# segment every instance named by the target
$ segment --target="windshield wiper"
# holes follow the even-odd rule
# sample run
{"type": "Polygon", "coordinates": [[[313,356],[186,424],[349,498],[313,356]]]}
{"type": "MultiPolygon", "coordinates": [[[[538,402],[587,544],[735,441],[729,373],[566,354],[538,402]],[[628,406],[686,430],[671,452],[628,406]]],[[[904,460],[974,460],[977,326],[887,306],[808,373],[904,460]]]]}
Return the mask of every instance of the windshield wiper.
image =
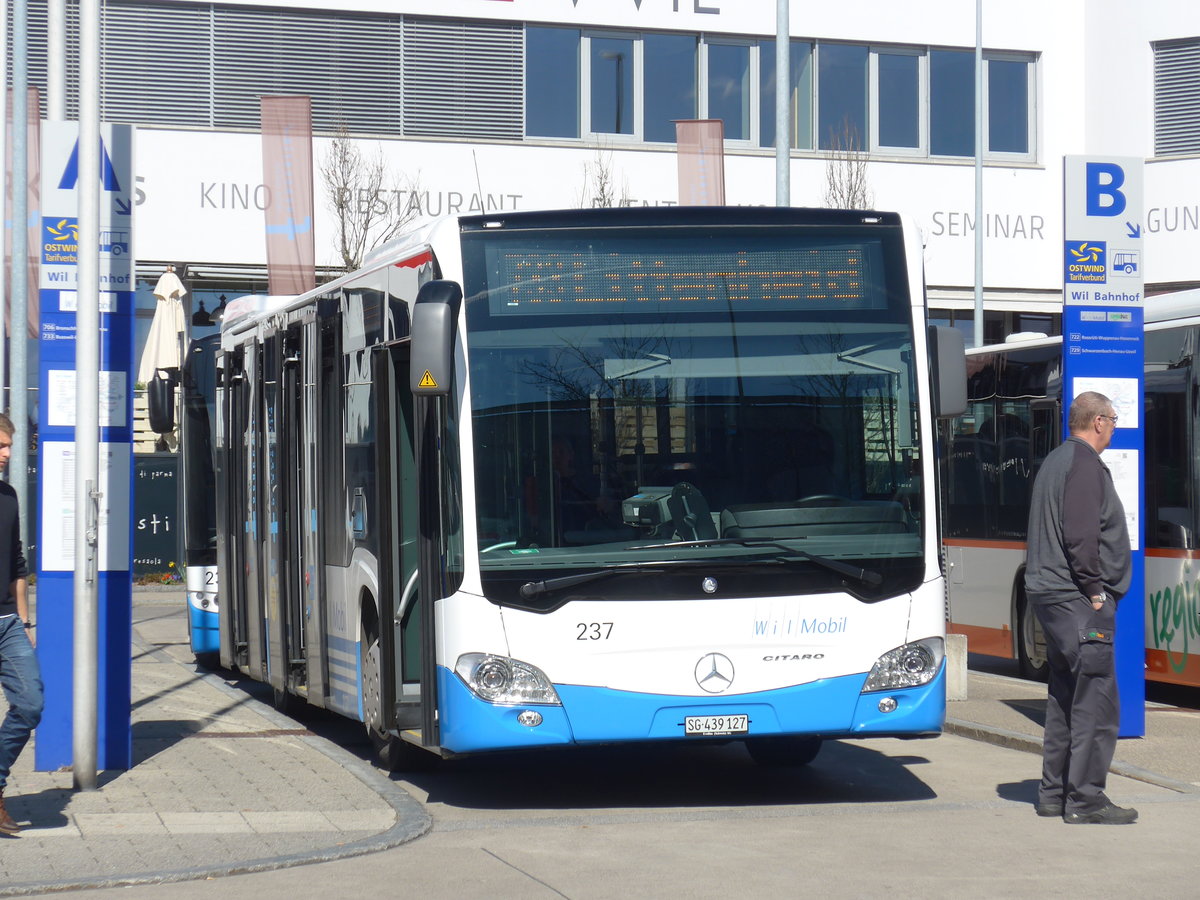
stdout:
{"type": "MultiPolygon", "coordinates": [[[[657,574],[668,568],[710,566],[714,561],[708,558],[689,558],[676,560],[657,561],[652,563],[621,563],[608,568],[522,584],[519,592],[523,598],[530,599],[546,592],[575,586],[619,574],[634,572],[657,574]]],[[[751,547],[759,546],[782,549],[790,553],[795,553],[820,562],[820,557],[810,557],[802,551],[794,551],[782,545],[768,542],[763,544],[737,539],[723,540],[702,540],[643,545],[627,548],[632,550],[702,546],[726,543],[742,544],[751,547]]],[[[848,566],[842,566],[849,572],[860,571],[848,566]]],[[[830,560],[835,567],[844,565],[830,560]]]]}
{"type": "Polygon", "coordinates": [[[629,548],[633,550],[702,546],[736,545],[751,548],[772,548],[780,550],[789,556],[799,557],[836,573],[844,575],[871,586],[881,585],[884,577],[878,572],[853,565],[828,557],[818,556],[773,540],[759,540],[740,538],[714,538],[714,539],[671,542],[647,545],[641,545],[629,548]]]}
{"type": "Polygon", "coordinates": [[[536,582],[527,582],[520,587],[519,594],[525,599],[531,599],[547,592],[575,586],[618,574],[634,571],[655,574],[661,571],[665,564],[650,564],[634,563],[617,565],[609,568],[543,580],[536,582]]]}

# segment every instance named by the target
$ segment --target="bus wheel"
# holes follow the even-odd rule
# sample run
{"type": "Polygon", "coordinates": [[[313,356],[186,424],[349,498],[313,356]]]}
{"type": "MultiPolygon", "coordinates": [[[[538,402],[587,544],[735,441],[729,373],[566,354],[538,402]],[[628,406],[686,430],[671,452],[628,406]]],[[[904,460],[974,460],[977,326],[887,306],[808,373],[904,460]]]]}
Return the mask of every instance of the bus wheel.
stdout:
{"type": "Polygon", "coordinates": [[[806,766],[814,760],[822,746],[822,739],[818,737],[802,737],[782,736],[780,737],[762,737],[745,741],[746,747],[753,760],[760,765],[769,766],[806,766]]]}
{"type": "Polygon", "coordinates": [[[384,719],[382,710],[380,642],[377,636],[370,635],[366,638],[369,642],[364,652],[362,671],[362,710],[364,724],[373,744],[385,741],[388,736],[383,724],[384,719]]]}
{"type": "Polygon", "coordinates": [[[368,635],[369,644],[364,652],[363,665],[362,702],[364,724],[373,749],[373,757],[376,764],[390,772],[427,770],[438,758],[434,754],[408,743],[398,736],[389,733],[384,725],[384,713],[382,704],[380,643],[377,636],[368,635]]]}
{"type": "Polygon", "coordinates": [[[374,752],[374,758],[377,764],[386,771],[395,773],[410,772],[427,772],[441,759],[433,753],[411,744],[394,735],[382,735],[371,731],[370,736],[374,752]]]}
{"type": "Polygon", "coordinates": [[[1030,604],[1022,592],[1018,600],[1018,626],[1017,645],[1019,669],[1023,677],[1033,680],[1046,681],[1048,673],[1048,664],[1046,656],[1046,641],[1042,627],[1030,604]]]}

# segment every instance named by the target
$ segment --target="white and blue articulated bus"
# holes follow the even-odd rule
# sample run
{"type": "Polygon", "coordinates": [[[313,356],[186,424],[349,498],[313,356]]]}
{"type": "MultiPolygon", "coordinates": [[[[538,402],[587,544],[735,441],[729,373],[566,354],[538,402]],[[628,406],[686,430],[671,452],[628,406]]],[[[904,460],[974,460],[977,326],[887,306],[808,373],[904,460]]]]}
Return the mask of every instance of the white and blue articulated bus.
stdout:
{"type": "Polygon", "coordinates": [[[380,251],[361,269],[284,303],[228,308],[218,361],[217,547],[222,581],[221,662],[271,684],[279,698],[294,696],[362,721],[389,766],[415,765],[425,755],[640,741],[742,740],[760,762],[806,763],[825,739],[936,735],[945,718],[944,604],[932,456],[935,418],[963,411],[966,368],[959,333],[925,326],[921,246],[916,229],[894,213],[713,207],[502,213],[439,219],[380,251]]]}

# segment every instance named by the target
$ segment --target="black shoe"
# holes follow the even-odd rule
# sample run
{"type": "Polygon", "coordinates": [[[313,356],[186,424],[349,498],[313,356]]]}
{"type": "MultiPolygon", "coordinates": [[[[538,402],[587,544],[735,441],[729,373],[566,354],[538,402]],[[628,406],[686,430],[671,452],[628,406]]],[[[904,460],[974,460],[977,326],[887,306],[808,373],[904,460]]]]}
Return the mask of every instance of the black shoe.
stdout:
{"type": "Polygon", "coordinates": [[[1066,813],[1063,817],[1063,821],[1068,824],[1130,824],[1135,823],[1138,817],[1137,809],[1118,807],[1110,802],[1096,811],[1081,813],[1066,813]]]}
{"type": "Polygon", "coordinates": [[[1035,812],[1040,817],[1062,817],[1064,812],[1064,807],[1062,802],[1050,802],[1046,803],[1035,803],[1035,812]]]}

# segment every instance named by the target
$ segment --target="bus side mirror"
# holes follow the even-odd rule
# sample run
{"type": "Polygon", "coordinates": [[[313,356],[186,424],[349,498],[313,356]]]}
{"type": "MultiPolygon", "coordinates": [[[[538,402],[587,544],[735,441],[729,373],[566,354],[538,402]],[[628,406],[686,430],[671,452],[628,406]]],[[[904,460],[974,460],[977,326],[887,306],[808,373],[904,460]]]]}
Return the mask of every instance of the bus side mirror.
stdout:
{"type": "Polygon", "coordinates": [[[942,326],[929,326],[928,335],[933,391],[934,414],[939,418],[951,418],[964,414],[967,408],[967,380],[964,337],[958,329],[942,326]]]}
{"type": "Polygon", "coordinates": [[[172,370],[157,370],[147,385],[147,401],[149,425],[151,430],[157,434],[169,434],[175,430],[175,386],[177,377],[172,370]]]}
{"type": "Polygon", "coordinates": [[[462,299],[462,289],[457,283],[445,280],[434,280],[420,287],[412,313],[410,336],[410,388],[414,396],[445,396],[449,394],[453,371],[453,350],[458,314],[462,299]]]}

